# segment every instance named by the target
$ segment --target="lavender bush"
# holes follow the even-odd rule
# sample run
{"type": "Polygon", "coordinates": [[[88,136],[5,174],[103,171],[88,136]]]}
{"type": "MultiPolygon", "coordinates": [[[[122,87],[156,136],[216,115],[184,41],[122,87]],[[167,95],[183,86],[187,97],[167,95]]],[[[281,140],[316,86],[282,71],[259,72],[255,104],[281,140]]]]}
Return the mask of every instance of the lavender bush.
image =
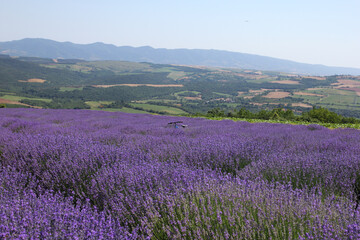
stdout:
{"type": "Polygon", "coordinates": [[[0,109],[0,239],[211,239],[360,239],[360,225],[357,187],[360,170],[360,135],[357,129],[338,129],[332,130],[319,126],[296,126],[280,124],[221,121],[177,117],[71,110],[0,109]],[[176,129],[167,123],[182,120],[189,127],[176,129]]]}

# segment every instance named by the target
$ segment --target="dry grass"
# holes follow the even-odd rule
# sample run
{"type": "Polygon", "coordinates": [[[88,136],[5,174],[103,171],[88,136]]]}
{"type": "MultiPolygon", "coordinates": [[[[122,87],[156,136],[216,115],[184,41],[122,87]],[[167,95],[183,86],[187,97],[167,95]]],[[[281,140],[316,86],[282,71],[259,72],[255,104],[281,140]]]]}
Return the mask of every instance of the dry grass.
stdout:
{"type": "Polygon", "coordinates": [[[269,93],[265,96],[263,97],[267,98],[271,98],[278,99],[287,97],[291,94],[288,92],[277,91],[275,92],[271,92],[269,93]]]}

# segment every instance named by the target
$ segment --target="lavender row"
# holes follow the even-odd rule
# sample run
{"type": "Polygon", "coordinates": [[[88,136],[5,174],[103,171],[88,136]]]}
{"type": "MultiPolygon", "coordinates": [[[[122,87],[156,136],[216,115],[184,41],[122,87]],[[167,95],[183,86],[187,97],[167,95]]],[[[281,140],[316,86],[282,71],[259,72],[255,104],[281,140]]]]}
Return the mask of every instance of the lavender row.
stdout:
{"type": "MultiPolygon", "coordinates": [[[[76,215],[86,209],[85,213],[68,224],[83,225],[82,234],[91,232],[96,236],[119,236],[143,238],[195,238],[204,239],[214,236],[220,239],[234,238],[245,239],[344,238],[357,239],[359,232],[359,223],[353,187],[360,164],[359,130],[350,129],[331,130],[318,126],[299,126],[223,121],[87,111],[61,110],[5,109],[0,112],[0,160],[4,175],[3,182],[11,182],[12,176],[29,176],[27,181],[14,184],[13,195],[3,190],[1,206],[5,210],[15,198],[27,203],[28,212],[36,213],[50,223],[54,213],[61,211],[76,215]],[[177,129],[170,126],[168,122],[182,120],[188,127],[177,129]],[[98,221],[89,225],[85,220],[91,215],[98,221]]],[[[6,212],[7,223],[1,230],[6,237],[13,224],[20,224],[6,212]]],[[[21,224],[35,226],[43,226],[34,216],[21,224]]],[[[19,232],[12,230],[11,234],[26,234],[39,236],[40,232],[30,232],[26,229],[19,232]]],[[[60,224],[55,234],[63,234],[61,228],[72,229],[60,224]]],[[[19,203],[11,212],[19,212],[19,203]]],[[[74,234],[73,230],[62,230],[69,234],[74,234]]],[[[56,235],[41,235],[50,238],[56,235]]],[[[78,235],[84,239],[86,235],[78,235]]]]}

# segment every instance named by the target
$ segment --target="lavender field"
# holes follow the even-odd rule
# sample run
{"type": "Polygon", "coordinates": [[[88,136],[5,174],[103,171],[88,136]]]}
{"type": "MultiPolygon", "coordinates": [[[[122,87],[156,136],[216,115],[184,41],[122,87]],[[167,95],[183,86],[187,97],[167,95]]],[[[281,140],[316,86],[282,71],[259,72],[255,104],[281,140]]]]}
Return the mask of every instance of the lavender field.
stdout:
{"type": "Polygon", "coordinates": [[[357,195],[360,191],[360,131],[355,129],[329,129],[316,125],[294,125],[221,121],[176,117],[74,110],[0,109],[0,239],[360,239],[360,211],[357,207],[357,195]],[[181,120],[187,128],[172,128],[168,123],[181,120]]]}

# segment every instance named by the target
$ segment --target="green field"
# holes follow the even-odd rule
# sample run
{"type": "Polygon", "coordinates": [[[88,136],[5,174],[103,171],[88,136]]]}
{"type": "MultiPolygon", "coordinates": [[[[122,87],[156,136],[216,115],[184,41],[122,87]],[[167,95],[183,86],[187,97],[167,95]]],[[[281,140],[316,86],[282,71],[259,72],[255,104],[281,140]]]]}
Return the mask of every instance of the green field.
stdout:
{"type": "Polygon", "coordinates": [[[179,72],[172,71],[174,72],[170,72],[167,77],[172,79],[175,80],[176,80],[183,77],[187,75],[185,72],[177,71],[179,72]]]}
{"type": "Polygon", "coordinates": [[[299,96],[299,97],[303,98],[305,103],[306,102],[315,105],[328,107],[342,109],[349,109],[360,108],[360,96],[357,96],[355,92],[348,91],[336,89],[327,88],[323,88],[323,89],[314,90],[310,91],[303,91],[306,92],[324,95],[325,96],[303,96],[305,95],[299,96]]]}
{"type": "Polygon", "coordinates": [[[91,110],[97,110],[113,112],[117,112],[134,113],[148,113],[148,112],[141,110],[134,109],[130,108],[124,107],[120,109],[116,108],[100,108],[99,106],[103,104],[110,104],[113,102],[109,101],[86,101],[88,102],[84,102],[91,107],[91,110]]]}
{"type": "Polygon", "coordinates": [[[62,92],[69,91],[79,90],[83,90],[83,87],[60,87],[60,91],[62,92]]]}
{"type": "Polygon", "coordinates": [[[100,109],[99,106],[103,104],[110,104],[113,102],[111,101],[86,101],[88,102],[84,102],[92,108],[90,109],[95,109],[99,110],[100,109]]]}
{"type": "Polygon", "coordinates": [[[122,107],[124,108],[118,109],[112,108],[96,109],[92,109],[94,110],[98,110],[112,112],[117,112],[132,113],[136,113],[149,114],[148,112],[134,109],[130,108],[122,107]]]}
{"type": "Polygon", "coordinates": [[[178,108],[172,107],[162,106],[158,105],[154,105],[143,103],[131,103],[131,106],[136,107],[138,107],[149,111],[150,110],[161,112],[165,112],[169,114],[176,115],[187,114],[186,112],[178,108]]]}
{"type": "Polygon", "coordinates": [[[151,71],[152,69],[149,64],[145,63],[123,62],[125,61],[95,61],[93,62],[85,62],[77,63],[78,67],[79,66],[90,68],[94,68],[100,70],[107,70],[112,71],[117,73],[122,72],[146,71],[151,71]]]}
{"type": "MultiPolygon", "coordinates": [[[[205,118],[213,120],[219,120],[219,121],[223,120],[240,121],[244,121],[252,123],[263,123],[261,122],[274,123],[289,124],[296,125],[310,125],[315,123],[310,122],[296,121],[291,121],[273,120],[253,119],[238,118],[234,118],[214,117],[203,117],[205,118]]],[[[341,128],[349,128],[360,129],[360,124],[348,124],[328,123],[317,123],[315,124],[319,125],[332,129],[341,128]]],[[[194,117],[198,117],[200,116],[196,116],[194,117]]]]}
{"type": "Polygon", "coordinates": [[[83,66],[76,64],[41,64],[39,65],[45,67],[49,68],[60,69],[73,71],[86,73],[90,73],[93,69],[93,68],[85,66],[83,66]]]}
{"type": "Polygon", "coordinates": [[[51,102],[52,101],[51,99],[41,98],[32,98],[19,96],[13,95],[5,95],[0,97],[3,99],[14,101],[19,101],[25,99],[31,100],[35,100],[47,102],[51,102]]]}

